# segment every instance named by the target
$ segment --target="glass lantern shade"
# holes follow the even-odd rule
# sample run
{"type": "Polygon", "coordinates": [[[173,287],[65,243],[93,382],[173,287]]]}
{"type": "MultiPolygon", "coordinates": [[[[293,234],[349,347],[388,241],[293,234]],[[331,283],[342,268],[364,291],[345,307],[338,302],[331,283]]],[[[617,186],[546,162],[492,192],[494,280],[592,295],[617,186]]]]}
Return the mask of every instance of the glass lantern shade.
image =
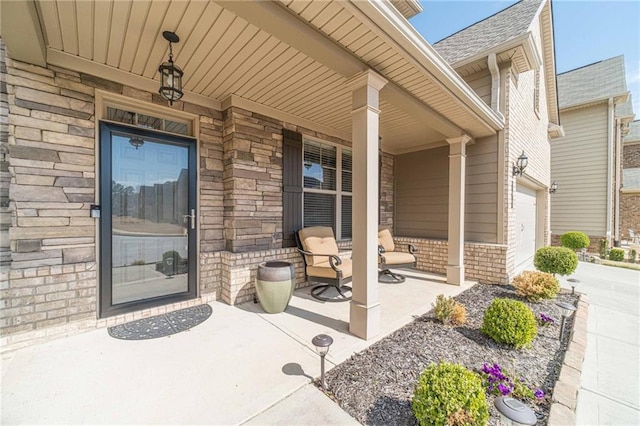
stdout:
{"type": "Polygon", "coordinates": [[[575,310],[576,312],[576,307],[571,304],[564,302],[557,302],[556,305],[561,308],[562,316],[564,317],[568,317],[572,315],[575,310]]]}
{"type": "Polygon", "coordinates": [[[329,336],[324,334],[321,334],[316,336],[312,339],[312,343],[315,347],[318,354],[322,356],[326,355],[329,351],[329,346],[333,343],[333,339],[329,336]]]}
{"type": "Polygon", "coordinates": [[[178,100],[183,96],[182,85],[182,81],[183,71],[178,67],[174,65],[173,61],[168,61],[159,66],[159,71],[161,75],[161,86],[159,92],[161,95],[171,103],[178,100]]]}
{"type": "Polygon", "coordinates": [[[524,152],[524,150],[521,155],[518,157],[517,164],[517,165],[521,172],[522,171],[527,167],[528,163],[528,158],[524,152]]]}

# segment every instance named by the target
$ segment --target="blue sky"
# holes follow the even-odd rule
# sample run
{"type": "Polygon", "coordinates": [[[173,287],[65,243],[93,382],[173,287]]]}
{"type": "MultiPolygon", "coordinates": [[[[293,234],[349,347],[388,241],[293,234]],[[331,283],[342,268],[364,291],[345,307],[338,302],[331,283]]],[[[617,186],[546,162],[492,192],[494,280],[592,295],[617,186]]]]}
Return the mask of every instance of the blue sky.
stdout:
{"type": "MultiPolygon", "coordinates": [[[[627,85],[632,94],[636,119],[640,119],[640,0],[618,1],[596,1],[554,0],[553,7],[556,53],[556,70],[560,73],[622,54],[625,58],[627,85]]],[[[482,0],[471,1],[435,0],[421,0],[424,11],[410,20],[427,41],[434,43],[515,3],[513,0],[494,1],[482,0]]]]}

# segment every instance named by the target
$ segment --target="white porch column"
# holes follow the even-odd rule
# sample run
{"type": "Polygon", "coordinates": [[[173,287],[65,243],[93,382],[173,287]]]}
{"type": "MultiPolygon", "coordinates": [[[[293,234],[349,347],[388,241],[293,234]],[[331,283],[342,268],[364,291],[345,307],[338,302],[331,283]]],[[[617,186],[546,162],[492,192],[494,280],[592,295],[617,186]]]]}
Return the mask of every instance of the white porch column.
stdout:
{"type": "Polygon", "coordinates": [[[465,186],[465,179],[466,145],[471,139],[468,135],[464,135],[459,137],[446,139],[450,146],[449,163],[449,194],[448,217],[448,263],[446,272],[448,284],[461,285],[464,281],[465,277],[464,262],[464,228],[465,186]]]}
{"type": "Polygon", "coordinates": [[[353,164],[353,195],[352,202],[353,252],[352,259],[353,263],[352,298],[350,309],[350,333],[366,340],[378,334],[380,325],[380,307],[377,288],[378,276],[377,266],[378,262],[377,244],[379,206],[378,185],[378,177],[379,95],[379,91],[388,81],[369,69],[354,76],[347,81],[347,85],[352,91],[352,134],[353,164]]]}

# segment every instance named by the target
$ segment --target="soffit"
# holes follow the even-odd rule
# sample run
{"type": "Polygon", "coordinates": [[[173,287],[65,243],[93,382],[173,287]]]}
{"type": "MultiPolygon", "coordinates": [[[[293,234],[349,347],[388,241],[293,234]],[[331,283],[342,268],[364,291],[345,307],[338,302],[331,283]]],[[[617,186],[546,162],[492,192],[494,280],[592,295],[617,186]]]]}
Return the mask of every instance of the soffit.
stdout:
{"type": "MultiPolygon", "coordinates": [[[[167,58],[168,45],[161,35],[163,30],[174,30],[182,40],[174,46],[174,61],[184,70],[184,91],[220,102],[232,94],[242,98],[334,130],[334,135],[350,138],[351,128],[351,95],[345,86],[345,77],[215,3],[207,1],[129,1],[109,0],[79,2],[38,0],[36,4],[48,51],[54,52],[60,66],[65,58],[78,58],[121,72],[151,80],[158,80],[157,66],[167,58]]],[[[337,2],[311,1],[285,1],[285,6],[376,70],[469,134],[479,137],[492,133],[484,124],[420,69],[394,50],[394,46],[374,33],[337,2]]],[[[381,101],[381,132],[386,150],[393,153],[417,146],[441,142],[445,137],[414,115],[408,114],[402,106],[385,101],[384,91],[381,101]]]]}
{"type": "Polygon", "coordinates": [[[469,134],[478,137],[488,136],[494,133],[466,107],[463,102],[450,92],[395,42],[376,23],[366,19],[365,13],[358,13],[357,3],[343,2],[280,0],[287,8],[341,46],[389,80],[446,118],[462,128],[469,134]]]}

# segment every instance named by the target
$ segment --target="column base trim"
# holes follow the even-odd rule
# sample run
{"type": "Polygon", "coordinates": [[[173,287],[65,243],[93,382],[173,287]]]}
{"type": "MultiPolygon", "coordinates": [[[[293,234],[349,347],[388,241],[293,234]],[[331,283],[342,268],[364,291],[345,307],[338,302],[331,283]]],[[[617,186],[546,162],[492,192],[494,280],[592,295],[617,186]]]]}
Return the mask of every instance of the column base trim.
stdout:
{"type": "Polygon", "coordinates": [[[448,265],[446,268],[447,283],[460,286],[465,280],[465,271],[464,266],[448,265]]]}
{"type": "Polygon", "coordinates": [[[350,303],[350,311],[349,332],[354,335],[363,339],[368,340],[376,336],[380,333],[380,324],[381,310],[379,302],[369,305],[362,304],[352,300],[350,303]]]}

